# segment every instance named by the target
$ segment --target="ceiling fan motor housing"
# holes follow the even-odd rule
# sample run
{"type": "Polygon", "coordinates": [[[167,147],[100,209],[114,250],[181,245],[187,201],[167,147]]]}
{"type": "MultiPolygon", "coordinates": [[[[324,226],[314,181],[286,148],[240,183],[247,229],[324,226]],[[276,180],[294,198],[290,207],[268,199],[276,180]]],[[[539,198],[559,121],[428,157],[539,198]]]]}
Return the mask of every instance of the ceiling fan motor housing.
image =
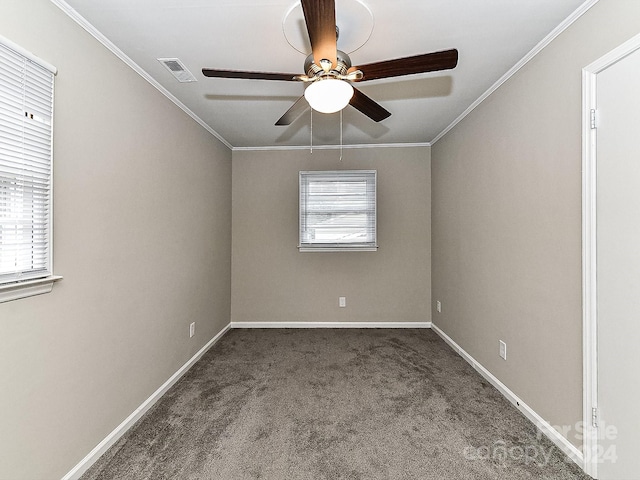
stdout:
{"type": "Polygon", "coordinates": [[[326,75],[335,76],[337,75],[344,76],[352,65],[350,57],[344,51],[337,50],[337,66],[326,74],[323,68],[315,63],[313,53],[306,58],[304,65],[304,70],[307,76],[312,78],[326,75]]]}

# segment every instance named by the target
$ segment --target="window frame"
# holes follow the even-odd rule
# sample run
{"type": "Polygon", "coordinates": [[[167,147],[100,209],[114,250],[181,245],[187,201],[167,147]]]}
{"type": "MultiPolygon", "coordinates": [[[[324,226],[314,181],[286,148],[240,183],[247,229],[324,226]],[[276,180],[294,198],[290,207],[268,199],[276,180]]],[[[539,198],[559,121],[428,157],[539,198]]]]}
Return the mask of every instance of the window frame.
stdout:
{"type": "Polygon", "coordinates": [[[377,170],[334,170],[330,171],[299,171],[299,210],[298,248],[300,252],[333,252],[362,251],[374,252],[378,250],[377,239],[377,170]],[[307,220],[309,216],[308,204],[309,190],[308,186],[312,180],[321,181],[332,181],[336,178],[342,177],[344,181],[363,180],[367,182],[366,193],[366,205],[367,223],[365,229],[369,237],[368,241],[348,242],[314,242],[306,240],[307,228],[307,220]]]}
{"type": "MultiPolygon", "coordinates": [[[[43,105],[47,107],[46,113],[50,115],[48,119],[38,119],[38,110],[24,109],[24,100],[20,103],[20,107],[28,117],[31,110],[33,120],[48,124],[44,138],[41,133],[35,135],[45,139],[45,143],[49,150],[46,163],[40,163],[43,157],[38,156],[36,162],[45,166],[44,171],[48,177],[45,182],[44,200],[38,200],[38,203],[46,202],[46,207],[35,210],[44,213],[44,221],[38,225],[45,225],[44,234],[44,260],[38,264],[39,268],[31,270],[27,268],[0,274],[0,303],[39,294],[50,292],[55,281],[63,277],[53,275],[53,123],[54,97],[56,68],[0,35],[0,44],[3,49],[3,58],[17,65],[23,62],[24,68],[22,75],[18,74],[14,77],[21,85],[24,80],[40,76],[46,81],[35,84],[39,88],[50,85],[51,91],[50,101],[45,101],[43,105]],[[38,72],[35,77],[27,76],[27,71],[38,72]]],[[[18,139],[19,148],[23,148],[25,142],[11,131],[15,130],[8,122],[5,131],[9,139],[18,139]]],[[[29,166],[26,171],[35,173],[41,167],[32,167],[33,161],[28,161],[21,158],[17,165],[29,166]]],[[[9,154],[5,159],[5,172],[10,172],[16,163],[9,154]]],[[[21,86],[24,98],[34,98],[36,90],[21,86]]],[[[15,94],[8,94],[11,83],[2,86],[5,100],[10,100],[15,94]]],[[[35,191],[33,186],[27,186],[24,198],[29,198],[35,191]]],[[[7,103],[9,109],[17,107],[17,103],[7,103]]],[[[14,117],[9,115],[4,119],[10,123],[14,117]]],[[[7,79],[11,78],[11,69],[7,70],[7,79]]],[[[25,129],[21,129],[23,135],[25,129]]]]}

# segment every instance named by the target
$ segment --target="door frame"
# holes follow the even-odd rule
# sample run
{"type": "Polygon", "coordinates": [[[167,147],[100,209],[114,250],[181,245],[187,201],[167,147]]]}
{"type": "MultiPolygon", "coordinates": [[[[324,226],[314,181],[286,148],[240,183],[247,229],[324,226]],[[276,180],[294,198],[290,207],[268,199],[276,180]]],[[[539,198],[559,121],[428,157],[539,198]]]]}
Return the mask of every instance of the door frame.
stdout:
{"type": "Polygon", "coordinates": [[[597,152],[596,148],[597,116],[597,75],[640,48],[640,33],[626,42],[586,67],[582,71],[582,245],[583,335],[583,448],[584,472],[598,479],[598,428],[593,426],[593,419],[598,420],[598,394],[597,319],[597,210],[597,152]]]}

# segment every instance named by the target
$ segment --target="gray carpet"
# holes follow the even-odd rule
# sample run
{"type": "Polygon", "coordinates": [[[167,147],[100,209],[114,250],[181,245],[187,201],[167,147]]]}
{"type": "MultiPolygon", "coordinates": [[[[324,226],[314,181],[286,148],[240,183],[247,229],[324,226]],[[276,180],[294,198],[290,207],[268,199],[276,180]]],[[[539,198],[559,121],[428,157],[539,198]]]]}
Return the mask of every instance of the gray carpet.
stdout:
{"type": "Polygon", "coordinates": [[[289,330],[255,329],[229,331],[166,395],[83,476],[82,480],[115,479],[307,479],[311,480],[330,479],[457,479],[588,479],[578,468],[550,442],[537,436],[535,427],[431,330],[371,329],[293,329],[289,330]]]}

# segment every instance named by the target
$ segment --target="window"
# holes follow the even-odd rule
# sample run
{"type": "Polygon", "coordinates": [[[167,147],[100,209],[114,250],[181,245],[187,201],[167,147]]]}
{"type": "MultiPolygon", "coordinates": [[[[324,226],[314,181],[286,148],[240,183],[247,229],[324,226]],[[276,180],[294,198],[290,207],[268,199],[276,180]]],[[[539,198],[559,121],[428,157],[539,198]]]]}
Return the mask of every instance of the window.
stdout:
{"type": "MultiPolygon", "coordinates": [[[[45,278],[52,280],[51,242],[51,210],[53,79],[55,69],[37,60],[33,56],[0,37],[0,286],[4,292],[22,282],[34,284],[33,280],[45,278]]],[[[2,302],[8,298],[0,298],[2,302]]]]}
{"type": "Polygon", "coordinates": [[[376,170],[348,171],[304,171],[299,173],[299,251],[337,251],[356,250],[373,251],[377,250],[376,237],[376,170]]]}

